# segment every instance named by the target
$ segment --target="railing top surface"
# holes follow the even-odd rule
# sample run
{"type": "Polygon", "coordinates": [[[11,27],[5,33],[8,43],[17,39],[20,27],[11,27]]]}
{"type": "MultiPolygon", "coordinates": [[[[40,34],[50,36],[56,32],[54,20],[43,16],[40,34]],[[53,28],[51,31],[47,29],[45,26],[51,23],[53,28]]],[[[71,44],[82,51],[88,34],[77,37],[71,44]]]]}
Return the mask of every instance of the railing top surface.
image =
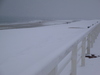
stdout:
{"type": "MultiPolygon", "coordinates": [[[[96,20],[91,20],[93,21],[84,21],[76,22],[66,25],[66,24],[51,26],[42,27],[38,28],[23,29],[13,30],[4,30],[0,31],[1,38],[0,39],[0,59],[0,72],[1,70],[4,74],[5,75],[12,75],[17,74],[17,75],[21,73],[21,75],[28,75],[40,73],[45,69],[47,72],[53,67],[50,65],[56,65],[64,56],[64,54],[62,53],[66,52],[66,55],[69,51],[70,53],[70,47],[74,45],[73,44],[77,43],[77,41],[81,40],[81,38],[85,35],[98,24],[99,24],[100,21],[96,20]],[[46,67],[51,67],[48,69],[46,70],[45,68],[46,67]],[[90,26],[90,28],[86,28],[89,26],[90,26]],[[17,68],[17,72],[16,70],[17,68]],[[66,50],[67,49],[69,50],[66,50]]],[[[46,73],[46,72],[44,73],[45,75],[46,73]]]]}

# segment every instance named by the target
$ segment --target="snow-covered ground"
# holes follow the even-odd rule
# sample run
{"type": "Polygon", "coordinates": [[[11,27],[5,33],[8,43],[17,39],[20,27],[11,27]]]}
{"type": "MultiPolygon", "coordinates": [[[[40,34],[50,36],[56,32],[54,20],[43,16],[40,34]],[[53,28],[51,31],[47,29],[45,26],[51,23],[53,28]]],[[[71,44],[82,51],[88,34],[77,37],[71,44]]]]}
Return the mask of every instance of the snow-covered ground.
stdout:
{"type": "MultiPolygon", "coordinates": [[[[65,24],[53,25],[48,26],[33,28],[16,29],[6,30],[1,30],[0,33],[0,75],[18,75],[23,72],[25,71],[32,66],[34,66],[37,62],[41,62],[45,57],[46,59],[49,55],[53,55],[51,54],[56,51],[57,53],[57,50],[65,45],[67,45],[71,42],[75,40],[81,36],[83,34],[89,30],[88,26],[92,27],[93,26],[100,22],[100,21],[96,20],[93,20],[89,21],[84,21],[76,22],[68,24],[64,23],[65,24]]],[[[35,69],[34,67],[33,70],[35,69]]]]}

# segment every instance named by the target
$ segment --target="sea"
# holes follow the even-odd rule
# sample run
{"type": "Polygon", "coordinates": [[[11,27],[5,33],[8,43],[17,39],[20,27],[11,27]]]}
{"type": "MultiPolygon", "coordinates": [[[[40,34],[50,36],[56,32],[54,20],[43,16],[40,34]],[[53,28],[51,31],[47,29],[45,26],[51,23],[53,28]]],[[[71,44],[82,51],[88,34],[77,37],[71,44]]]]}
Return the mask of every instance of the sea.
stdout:
{"type": "Polygon", "coordinates": [[[33,17],[32,18],[26,17],[2,17],[1,15],[0,20],[0,25],[3,24],[18,23],[29,22],[31,21],[40,20],[33,17]]]}

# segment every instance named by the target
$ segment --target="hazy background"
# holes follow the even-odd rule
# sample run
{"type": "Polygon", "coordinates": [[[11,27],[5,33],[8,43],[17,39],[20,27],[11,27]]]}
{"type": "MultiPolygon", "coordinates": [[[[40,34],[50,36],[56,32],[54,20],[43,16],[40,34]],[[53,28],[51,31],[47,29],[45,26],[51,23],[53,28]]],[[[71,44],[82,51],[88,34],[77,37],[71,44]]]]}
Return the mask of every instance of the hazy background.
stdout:
{"type": "Polygon", "coordinates": [[[42,19],[100,19],[100,0],[0,0],[0,17],[4,20],[6,16],[6,20],[9,16],[9,18],[13,17],[11,18],[25,18],[29,19],[27,18],[42,19]]]}

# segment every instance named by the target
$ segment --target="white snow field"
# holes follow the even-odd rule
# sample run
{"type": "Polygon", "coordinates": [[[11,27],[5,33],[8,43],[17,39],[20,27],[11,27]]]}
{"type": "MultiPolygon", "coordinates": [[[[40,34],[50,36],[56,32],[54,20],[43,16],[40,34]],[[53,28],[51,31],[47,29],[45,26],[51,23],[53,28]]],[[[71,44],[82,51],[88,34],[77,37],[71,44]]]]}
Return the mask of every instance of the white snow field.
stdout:
{"type": "MultiPolygon", "coordinates": [[[[81,21],[75,22],[68,24],[63,24],[55,25],[45,26],[33,28],[15,29],[4,30],[0,30],[0,75],[33,75],[35,74],[31,74],[42,67],[44,66],[40,63],[43,62],[49,62],[49,56],[54,57],[53,53],[57,53],[62,51],[61,48],[65,46],[69,46],[71,44],[76,40],[78,39],[84,34],[91,28],[96,25],[100,23],[100,21],[98,20],[85,20],[81,21]],[[88,26],[91,26],[89,29],[88,26]],[[40,65],[37,65],[38,64],[40,65]]],[[[79,75],[86,75],[86,73],[84,74],[82,73],[87,72],[87,71],[85,71],[87,67],[87,70],[88,70],[88,67],[90,67],[90,68],[88,72],[92,72],[90,71],[91,67],[88,65],[95,66],[94,64],[92,65],[92,62],[89,62],[93,60],[93,59],[87,59],[86,62],[86,66],[84,68],[80,67],[79,74],[79,75]]],[[[97,62],[98,65],[99,64],[99,60],[97,60],[95,59],[97,62]]],[[[94,48],[96,49],[95,51],[99,50],[99,48],[94,48]]],[[[99,66],[97,65],[98,67],[99,68],[98,71],[100,70],[99,66]]],[[[93,46],[96,47],[97,45],[93,46]]],[[[100,59],[100,58],[96,58],[99,59],[100,59]]],[[[95,63],[94,60],[93,62],[95,63]]],[[[89,73],[87,74],[90,75],[89,73]]],[[[68,74],[63,74],[66,75],[68,74]]],[[[50,24],[49,22],[48,24],[50,24]]]]}

